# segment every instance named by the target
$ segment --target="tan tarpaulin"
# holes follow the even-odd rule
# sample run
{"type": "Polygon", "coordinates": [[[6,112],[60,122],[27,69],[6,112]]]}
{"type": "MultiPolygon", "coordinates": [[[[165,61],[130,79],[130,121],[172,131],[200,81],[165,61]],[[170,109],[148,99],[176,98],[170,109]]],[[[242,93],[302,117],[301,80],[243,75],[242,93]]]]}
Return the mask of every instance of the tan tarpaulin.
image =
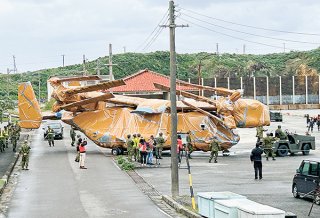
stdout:
{"type": "MultiPolygon", "coordinates": [[[[92,140],[102,147],[110,147],[123,146],[127,134],[140,133],[144,138],[148,138],[152,135],[157,136],[161,131],[167,139],[165,146],[168,150],[170,147],[170,130],[171,126],[170,121],[170,114],[166,113],[156,114],[144,114],[144,115],[132,113],[133,109],[127,108],[113,107],[115,108],[107,108],[104,110],[89,112],[84,112],[76,116],[72,120],[73,124],[79,128],[92,140]]],[[[208,150],[208,144],[204,142],[208,140],[213,136],[216,135],[223,144],[223,149],[227,149],[238,142],[240,138],[229,129],[219,124],[218,125],[212,120],[206,116],[198,112],[189,112],[187,113],[178,113],[178,132],[186,133],[186,132],[191,131],[192,140],[195,141],[195,148],[203,150],[208,150]],[[201,125],[205,126],[203,131],[201,125]]]]}
{"type": "Polygon", "coordinates": [[[267,106],[256,100],[250,99],[240,99],[235,102],[234,106],[233,115],[235,119],[237,127],[250,127],[265,126],[270,125],[270,119],[269,110],[267,106]]]}
{"type": "Polygon", "coordinates": [[[24,83],[20,83],[18,89],[18,99],[19,119],[20,119],[19,124],[21,128],[31,129],[35,129],[40,127],[42,119],[42,117],[39,105],[30,82],[26,82],[24,83]]]}

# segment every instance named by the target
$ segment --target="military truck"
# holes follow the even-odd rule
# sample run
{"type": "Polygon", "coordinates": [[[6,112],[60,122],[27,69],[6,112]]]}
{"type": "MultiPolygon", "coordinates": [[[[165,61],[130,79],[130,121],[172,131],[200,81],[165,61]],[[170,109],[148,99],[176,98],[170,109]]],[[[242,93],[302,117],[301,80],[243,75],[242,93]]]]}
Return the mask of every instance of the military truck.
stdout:
{"type": "Polygon", "coordinates": [[[270,111],[270,121],[281,122],[282,122],[283,118],[282,120],[282,113],[280,112],[270,111]]]}
{"type": "Polygon", "coordinates": [[[289,140],[278,140],[274,142],[273,147],[274,150],[277,155],[281,157],[289,155],[288,154],[288,153],[292,154],[300,152],[304,155],[308,155],[311,149],[315,151],[315,138],[314,136],[306,135],[301,135],[293,133],[287,133],[288,139],[289,140]]]}

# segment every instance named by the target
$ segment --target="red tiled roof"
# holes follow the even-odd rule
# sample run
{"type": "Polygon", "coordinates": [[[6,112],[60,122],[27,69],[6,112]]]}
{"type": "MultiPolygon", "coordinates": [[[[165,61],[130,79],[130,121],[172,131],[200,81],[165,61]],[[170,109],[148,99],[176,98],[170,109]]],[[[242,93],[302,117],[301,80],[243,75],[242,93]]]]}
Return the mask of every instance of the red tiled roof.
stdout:
{"type": "MultiPolygon", "coordinates": [[[[147,70],[142,70],[138,72],[123,79],[125,81],[126,85],[121,86],[110,89],[110,91],[117,92],[157,92],[162,91],[154,87],[156,86],[152,83],[157,83],[166,86],[170,87],[170,77],[151,71],[146,69],[147,70]]],[[[187,91],[198,90],[198,89],[191,87],[184,86],[180,84],[179,85],[179,80],[177,80],[177,84],[176,86],[177,90],[182,90],[187,91]]]]}

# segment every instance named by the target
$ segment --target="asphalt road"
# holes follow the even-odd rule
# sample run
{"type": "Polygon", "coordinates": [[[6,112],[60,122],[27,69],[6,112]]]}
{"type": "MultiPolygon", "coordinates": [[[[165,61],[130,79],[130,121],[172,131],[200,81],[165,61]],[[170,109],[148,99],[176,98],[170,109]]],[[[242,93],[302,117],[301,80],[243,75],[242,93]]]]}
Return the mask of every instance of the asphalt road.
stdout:
{"type": "Polygon", "coordinates": [[[32,139],[29,171],[16,170],[15,174],[19,174],[17,183],[10,202],[8,202],[8,210],[6,216],[15,218],[24,217],[40,218],[45,217],[110,217],[151,217],[169,217],[165,213],[158,208],[151,200],[138,189],[136,185],[129,176],[115,165],[110,157],[106,157],[97,146],[89,143],[87,147],[88,151],[86,165],[89,169],[85,170],[79,169],[79,165],[74,161],[75,155],[75,148],[70,146],[70,141],[68,135],[68,128],[65,128],[65,140],[57,140],[55,147],[49,147],[46,141],[43,141],[42,130],[38,130],[33,134],[32,139]]]}
{"type": "MultiPolygon", "coordinates": [[[[209,153],[201,152],[192,153],[193,159],[190,160],[194,189],[195,193],[211,191],[230,191],[247,196],[251,200],[287,211],[293,212],[300,217],[306,217],[312,204],[311,200],[297,199],[293,198],[291,193],[292,179],[302,160],[307,158],[320,157],[320,133],[316,129],[313,134],[316,138],[316,151],[312,150],[308,156],[303,156],[301,153],[294,156],[283,157],[279,157],[274,161],[267,161],[263,160],[263,180],[259,181],[254,180],[253,164],[249,160],[250,153],[255,144],[255,129],[238,129],[241,138],[240,143],[234,146],[231,150],[231,155],[228,157],[223,157],[219,153],[218,164],[208,163],[209,153]]],[[[170,167],[170,157],[166,157],[162,160],[160,168],[142,168],[137,170],[138,174],[142,176],[147,182],[151,184],[159,191],[166,194],[170,194],[171,180],[170,167]]],[[[319,110],[310,111],[285,111],[284,121],[283,123],[272,123],[270,127],[265,127],[270,131],[276,129],[278,124],[282,124],[282,129],[289,129],[290,132],[295,132],[303,134],[306,132],[306,120],[302,115],[306,113],[313,115],[320,113],[319,110]]],[[[188,173],[186,169],[179,169],[180,184],[180,195],[190,195],[189,188],[188,173]]],[[[314,205],[313,209],[310,217],[320,218],[320,206],[314,205]]],[[[181,168],[187,167],[184,159],[181,168]]]]}

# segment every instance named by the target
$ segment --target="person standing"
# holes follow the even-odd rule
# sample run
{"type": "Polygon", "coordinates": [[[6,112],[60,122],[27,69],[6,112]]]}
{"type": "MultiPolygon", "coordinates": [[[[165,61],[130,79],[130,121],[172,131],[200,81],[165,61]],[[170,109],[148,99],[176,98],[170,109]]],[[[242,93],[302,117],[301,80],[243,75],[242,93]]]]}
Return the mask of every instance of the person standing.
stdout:
{"type": "Polygon", "coordinates": [[[220,143],[215,135],[211,141],[209,145],[209,149],[211,152],[209,160],[209,162],[210,164],[212,160],[214,157],[214,163],[217,163],[218,152],[220,149],[220,143]]]}
{"type": "Polygon", "coordinates": [[[257,127],[256,128],[256,132],[257,142],[258,142],[262,141],[263,137],[263,132],[266,131],[263,127],[264,126],[259,126],[257,127]]]}
{"type": "Polygon", "coordinates": [[[258,174],[261,181],[262,177],[262,157],[263,151],[260,147],[260,145],[263,143],[261,142],[257,142],[256,145],[257,146],[253,149],[252,149],[250,157],[251,163],[252,161],[254,165],[255,179],[256,181],[258,178],[258,174]]]}
{"type": "Polygon", "coordinates": [[[129,162],[132,162],[132,159],[134,152],[133,150],[134,148],[133,149],[134,143],[132,139],[131,140],[131,136],[129,133],[127,136],[126,147],[127,145],[127,158],[129,162]]]}
{"type": "Polygon", "coordinates": [[[147,146],[147,154],[148,152],[147,159],[147,164],[152,165],[153,163],[153,153],[155,140],[154,142],[154,137],[155,136],[151,135],[148,141],[147,146]]]}
{"type": "Polygon", "coordinates": [[[21,162],[22,170],[30,170],[28,169],[29,157],[29,153],[31,148],[30,147],[27,140],[25,140],[21,147],[20,154],[22,157],[21,162]]]}
{"type": "Polygon", "coordinates": [[[54,134],[55,136],[54,131],[49,125],[47,132],[47,136],[46,137],[48,141],[50,148],[52,144],[53,147],[54,145],[54,134]]]}
{"type": "Polygon", "coordinates": [[[76,149],[77,153],[75,160],[75,162],[79,162],[80,160],[80,145],[82,142],[82,140],[81,135],[77,135],[77,140],[78,138],[77,143],[76,149]]]}
{"type": "Polygon", "coordinates": [[[0,127],[0,151],[3,152],[4,152],[5,148],[5,137],[4,137],[2,129],[0,127]]]}
{"type": "Polygon", "coordinates": [[[80,169],[88,169],[85,166],[86,150],[86,148],[87,142],[85,138],[80,145],[79,147],[80,157],[80,169]]]}
{"type": "Polygon", "coordinates": [[[9,140],[10,136],[9,135],[9,131],[7,126],[4,126],[4,130],[3,133],[5,141],[5,148],[8,148],[9,144],[9,140]]]}
{"type": "Polygon", "coordinates": [[[11,141],[13,148],[13,152],[16,152],[17,140],[17,134],[14,130],[11,134],[11,141]]]}
{"type": "Polygon", "coordinates": [[[146,166],[147,150],[147,146],[145,140],[142,138],[141,137],[139,145],[140,157],[141,160],[140,161],[142,165],[142,166],[146,166]]]}
{"type": "Polygon", "coordinates": [[[320,119],[318,115],[317,121],[316,124],[317,122],[318,131],[320,131],[320,119]]]}
{"type": "Polygon", "coordinates": [[[75,142],[76,138],[75,140],[76,136],[76,134],[74,128],[75,127],[71,127],[70,131],[70,135],[72,142],[71,141],[71,146],[74,146],[75,142]]]}
{"type": "Polygon", "coordinates": [[[132,139],[134,143],[133,146],[134,160],[137,161],[138,161],[139,145],[139,140],[136,135],[137,134],[133,134],[133,139],[132,139]]]}
{"type": "Polygon", "coordinates": [[[192,153],[194,149],[193,148],[192,142],[190,134],[192,132],[188,131],[188,133],[186,137],[187,144],[186,148],[189,160],[190,159],[192,159],[191,154],[192,153]]]}
{"type": "Polygon", "coordinates": [[[183,144],[182,140],[181,135],[178,135],[177,138],[177,153],[179,165],[181,162],[181,155],[182,157],[181,153],[183,149],[183,144]]]}
{"type": "Polygon", "coordinates": [[[156,158],[158,159],[162,159],[162,152],[165,141],[164,136],[163,138],[163,134],[161,131],[159,134],[159,137],[156,138],[156,158]]]}
{"type": "Polygon", "coordinates": [[[315,123],[313,118],[311,118],[309,124],[308,129],[308,133],[311,129],[311,134],[313,131],[314,123],[315,123]]]}
{"type": "Polygon", "coordinates": [[[273,143],[275,140],[272,133],[267,134],[267,137],[263,138],[264,150],[264,151],[266,155],[266,159],[268,162],[268,158],[271,156],[273,160],[275,160],[275,156],[276,156],[274,151],[273,148],[273,143]]]}

